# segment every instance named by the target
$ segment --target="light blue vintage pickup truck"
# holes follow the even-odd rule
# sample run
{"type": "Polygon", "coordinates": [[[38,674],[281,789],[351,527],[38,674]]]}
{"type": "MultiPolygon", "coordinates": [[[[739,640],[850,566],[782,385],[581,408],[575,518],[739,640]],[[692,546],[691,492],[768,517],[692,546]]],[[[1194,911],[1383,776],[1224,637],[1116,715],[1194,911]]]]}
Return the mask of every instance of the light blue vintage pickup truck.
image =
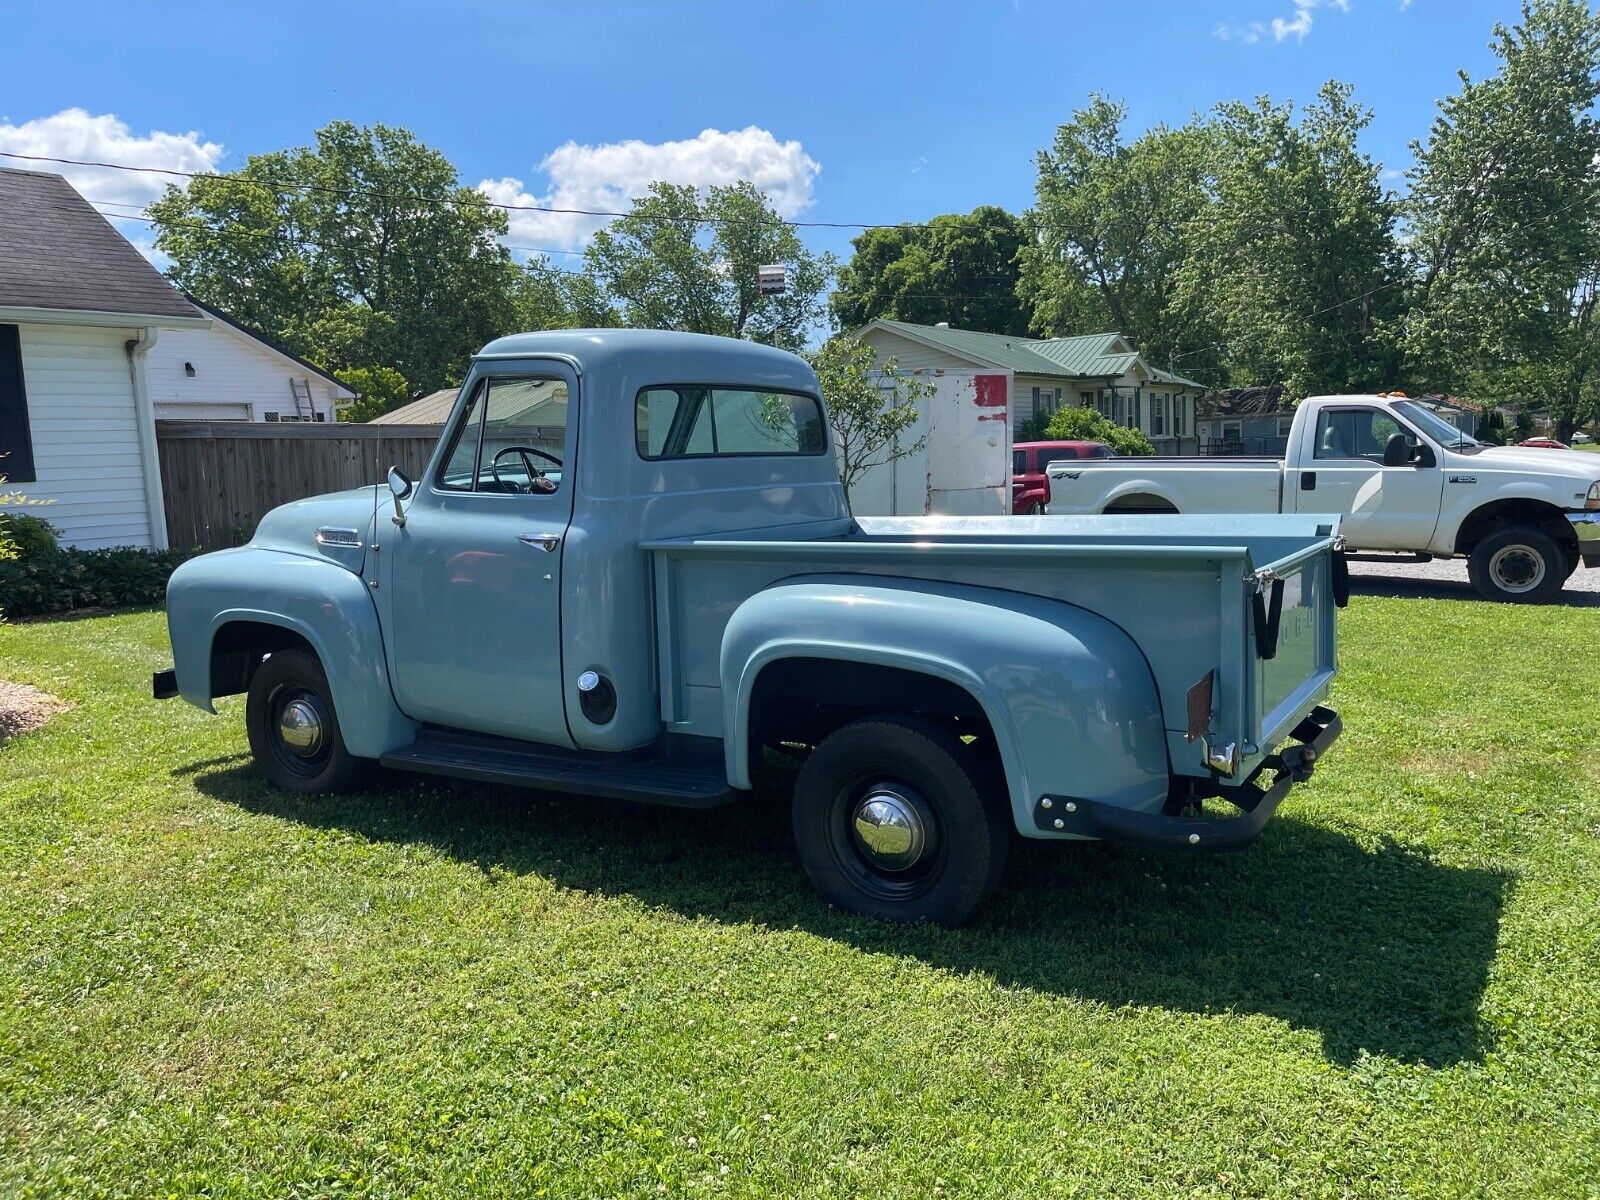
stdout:
{"type": "Polygon", "coordinates": [[[798,758],[791,817],[799,855],[816,888],[836,906],[885,918],[956,923],[971,915],[998,881],[1011,837],[1118,840],[1204,851],[1248,843],[1341,730],[1325,701],[1335,667],[1335,611],[1347,586],[1333,516],[853,519],[838,478],[833,435],[814,373],[800,357],[751,343],[696,335],[624,330],[549,332],[500,338],[478,354],[426,473],[417,482],[391,470],[388,485],[298,501],[268,513],[248,545],[191,559],[173,575],[167,596],[175,669],[157,674],[153,691],[212,710],[216,697],[245,693],[249,745],[266,778],[283,789],[312,794],[355,787],[373,766],[661,805],[719,806],[746,790],[764,753],[798,758]],[[1213,796],[1238,809],[1202,811],[1213,796]]]}

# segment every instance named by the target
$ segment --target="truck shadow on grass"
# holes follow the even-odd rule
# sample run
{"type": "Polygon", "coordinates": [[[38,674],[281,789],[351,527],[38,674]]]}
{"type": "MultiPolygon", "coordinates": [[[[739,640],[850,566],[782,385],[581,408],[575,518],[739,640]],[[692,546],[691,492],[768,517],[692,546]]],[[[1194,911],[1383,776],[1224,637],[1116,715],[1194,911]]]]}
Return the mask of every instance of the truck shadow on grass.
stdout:
{"type": "MultiPolygon", "coordinates": [[[[1372,596],[1389,598],[1466,601],[1488,604],[1468,582],[1446,579],[1411,578],[1395,575],[1351,574],[1351,594],[1358,596],[1372,596]]],[[[1600,592],[1581,590],[1568,586],[1551,601],[1552,606],[1595,608],[1600,606],[1600,592]]]]}
{"type": "Polygon", "coordinates": [[[272,790],[249,767],[202,764],[184,770],[204,794],[253,812],[386,842],[428,844],[487,873],[538,874],[563,887],[633,898],[685,916],[801,929],[873,952],[907,955],[942,969],[993,976],[1001,985],[1119,1005],[1155,1006],[1189,1014],[1262,1013],[1320,1034],[1325,1055],[1346,1064],[1366,1053],[1437,1067],[1480,1058],[1490,1039],[1477,1018],[1510,879],[1489,871],[1443,865],[1389,840],[1369,848],[1334,830],[1286,817],[1275,820],[1254,846],[1236,855],[1188,858],[1101,846],[1021,843],[1015,847],[1004,884],[975,922],[959,930],[885,925],[830,910],[816,897],[788,845],[786,801],[779,795],[757,796],[726,809],[699,813],[388,776],[379,790],[355,796],[307,800],[272,790]]]}

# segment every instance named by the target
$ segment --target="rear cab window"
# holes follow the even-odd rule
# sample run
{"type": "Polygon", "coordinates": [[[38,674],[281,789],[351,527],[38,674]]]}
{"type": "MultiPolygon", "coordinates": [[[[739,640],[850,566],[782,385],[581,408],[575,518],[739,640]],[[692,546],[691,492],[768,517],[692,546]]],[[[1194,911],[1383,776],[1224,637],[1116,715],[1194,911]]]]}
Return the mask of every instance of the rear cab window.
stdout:
{"type": "Polygon", "coordinates": [[[826,452],[826,429],[819,400],[808,394],[700,385],[664,385],[640,390],[636,399],[636,444],[639,455],[646,459],[770,456],[814,456],[826,452]]]}

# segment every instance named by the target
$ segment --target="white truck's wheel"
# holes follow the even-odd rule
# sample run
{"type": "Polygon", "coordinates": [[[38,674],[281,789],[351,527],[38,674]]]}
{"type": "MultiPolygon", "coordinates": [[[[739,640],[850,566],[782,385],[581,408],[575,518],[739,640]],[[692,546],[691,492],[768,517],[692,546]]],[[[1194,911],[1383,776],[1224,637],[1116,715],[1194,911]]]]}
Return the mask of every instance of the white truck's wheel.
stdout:
{"type": "Polygon", "coordinates": [[[1490,600],[1530,603],[1548,602],[1559,593],[1570,573],[1568,556],[1554,538],[1533,527],[1513,527],[1494,531],[1480,540],[1469,558],[1469,578],[1479,594],[1490,600]]]}

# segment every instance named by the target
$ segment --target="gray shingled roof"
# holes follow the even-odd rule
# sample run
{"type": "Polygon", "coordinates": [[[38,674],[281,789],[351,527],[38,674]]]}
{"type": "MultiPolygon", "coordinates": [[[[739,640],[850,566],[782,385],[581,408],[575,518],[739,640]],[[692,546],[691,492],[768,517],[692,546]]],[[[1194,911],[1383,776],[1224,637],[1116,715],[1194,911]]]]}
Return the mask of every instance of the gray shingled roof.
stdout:
{"type": "Polygon", "coordinates": [[[153,268],[150,263],[59,175],[0,167],[0,307],[111,312],[160,317],[203,318],[200,313],[153,268]]]}
{"type": "Polygon", "coordinates": [[[441,425],[446,422],[453,408],[460,389],[456,386],[439,390],[374,418],[368,423],[377,424],[420,425],[441,425]]]}

